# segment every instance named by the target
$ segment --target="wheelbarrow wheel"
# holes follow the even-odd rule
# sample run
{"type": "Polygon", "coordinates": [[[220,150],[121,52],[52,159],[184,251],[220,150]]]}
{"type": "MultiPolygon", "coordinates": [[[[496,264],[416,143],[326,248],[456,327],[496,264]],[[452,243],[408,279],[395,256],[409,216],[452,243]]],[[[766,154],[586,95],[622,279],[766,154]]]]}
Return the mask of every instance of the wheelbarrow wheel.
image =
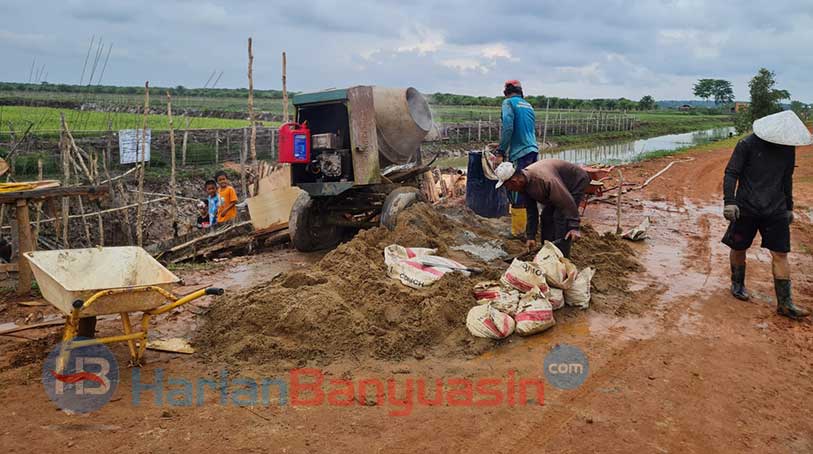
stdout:
{"type": "Polygon", "coordinates": [[[90,338],[95,338],[95,334],[96,328],[97,317],[93,316],[79,319],[77,334],[79,337],[90,338]]]}
{"type": "Polygon", "coordinates": [[[407,186],[397,188],[388,194],[383,204],[380,220],[380,225],[394,231],[397,224],[398,215],[410,206],[422,200],[420,191],[416,188],[407,186]]]}
{"type": "Polygon", "coordinates": [[[335,225],[331,225],[326,222],[323,214],[325,210],[320,210],[319,204],[306,193],[301,193],[293,204],[289,221],[289,230],[292,243],[297,250],[305,252],[315,251],[329,248],[338,244],[341,239],[341,229],[335,225]]]}

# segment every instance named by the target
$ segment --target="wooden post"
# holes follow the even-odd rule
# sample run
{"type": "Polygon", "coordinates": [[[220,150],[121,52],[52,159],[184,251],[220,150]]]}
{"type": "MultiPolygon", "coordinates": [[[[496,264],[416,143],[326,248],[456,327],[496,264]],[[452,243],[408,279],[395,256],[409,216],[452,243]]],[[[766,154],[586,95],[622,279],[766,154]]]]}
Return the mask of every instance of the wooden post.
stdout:
{"type": "Polygon", "coordinates": [[[251,130],[249,154],[251,163],[255,164],[257,160],[256,153],[256,125],[254,109],[253,84],[253,61],[254,57],[253,54],[252,39],[250,36],[248,39],[248,111],[251,130]]]}
{"type": "Polygon", "coordinates": [[[32,274],[29,263],[23,254],[34,250],[27,200],[22,199],[16,201],[16,212],[18,232],[19,237],[18,240],[18,279],[17,296],[23,296],[30,294],[32,279],[32,274]]]}
{"type": "Polygon", "coordinates": [[[185,117],[185,127],[183,135],[182,146],[182,166],[186,166],[187,149],[188,137],[188,131],[190,124],[189,117],[185,117]]]}
{"type": "Polygon", "coordinates": [[[621,223],[621,207],[624,181],[622,172],[620,168],[618,168],[618,182],[617,205],[617,215],[616,234],[620,236],[622,232],[621,223]]]}
{"type": "Polygon", "coordinates": [[[143,203],[144,199],[143,188],[143,184],[145,169],[146,132],[149,106],[149,82],[145,82],[145,94],[144,109],[142,127],[142,133],[140,163],[140,168],[138,174],[137,210],[136,223],[137,246],[143,247],[143,234],[144,208],[143,203]]]}
{"type": "Polygon", "coordinates": [[[477,139],[479,143],[480,142],[482,141],[481,137],[482,121],[478,119],[477,139]]]}
{"type": "Polygon", "coordinates": [[[177,223],[178,209],[176,195],[176,153],[175,140],[170,92],[167,89],[166,93],[167,99],[167,110],[169,129],[170,152],[171,156],[170,192],[171,207],[171,217],[173,225],[177,223]]]}
{"type": "Polygon", "coordinates": [[[271,147],[271,154],[272,162],[276,163],[277,161],[278,163],[277,149],[277,145],[275,136],[275,132],[274,128],[269,128],[270,133],[271,147]]]}
{"type": "MultiPolygon", "coordinates": [[[[64,187],[70,185],[70,156],[69,158],[70,148],[67,137],[67,125],[65,121],[64,114],[60,112],[61,124],[61,138],[60,138],[62,154],[63,182],[64,187]]],[[[63,245],[65,248],[69,248],[69,197],[62,197],[62,235],[63,245]]]]}
{"type": "Polygon", "coordinates": [[[215,130],[215,164],[219,163],[219,145],[220,141],[219,134],[219,130],[215,130]]]}
{"type": "Polygon", "coordinates": [[[247,198],[247,185],[246,174],[245,161],[247,150],[248,136],[246,128],[243,128],[243,141],[240,152],[240,171],[242,195],[243,198],[247,198]]]}
{"type": "Polygon", "coordinates": [[[230,137],[231,133],[232,132],[228,131],[226,133],[226,155],[225,153],[226,159],[229,159],[230,149],[230,137]]]}
{"type": "Polygon", "coordinates": [[[288,105],[287,82],[287,61],[286,52],[282,52],[282,77],[283,115],[283,123],[288,123],[288,105]]]}
{"type": "Polygon", "coordinates": [[[546,140],[548,128],[548,120],[550,103],[550,99],[548,97],[546,104],[545,117],[544,122],[544,126],[542,138],[542,146],[544,147],[546,143],[546,140]]]}

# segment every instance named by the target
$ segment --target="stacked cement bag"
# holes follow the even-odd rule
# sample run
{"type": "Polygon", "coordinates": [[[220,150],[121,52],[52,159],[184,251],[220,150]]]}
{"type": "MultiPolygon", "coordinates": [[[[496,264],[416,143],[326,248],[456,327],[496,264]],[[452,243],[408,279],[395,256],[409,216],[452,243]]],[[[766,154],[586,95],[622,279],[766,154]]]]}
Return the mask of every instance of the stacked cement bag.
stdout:
{"type": "Polygon", "coordinates": [[[479,304],[470,310],[467,319],[467,327],[473,336],[500,339],[510,336],[514,331],[523,336],[535,334],[546,330],[555,325],[554,311],[566,305],[588,308],[590,299],[590,282],[596,270],[587,267],[579,272],[574,264],[567,259],[553,243],[546,242],[530,263],[515,259],[498,282],[490,281],[477,284],[474,289],[474,294],[479,304]],[[508,322],[505,318],[510,318],[513,323],[508,322]]]}
{"type": "Polygon", "coordinates": [[[456,271],[468,276],[465,266],[455,261],[443,257],[435,256],[436,249],[424,248],[407,248],[396,244],[385,247],[384,252],[384,257],[389,276],[407,286],[418,289],[429,287],[441,278],[446,273],[456,271]]]}

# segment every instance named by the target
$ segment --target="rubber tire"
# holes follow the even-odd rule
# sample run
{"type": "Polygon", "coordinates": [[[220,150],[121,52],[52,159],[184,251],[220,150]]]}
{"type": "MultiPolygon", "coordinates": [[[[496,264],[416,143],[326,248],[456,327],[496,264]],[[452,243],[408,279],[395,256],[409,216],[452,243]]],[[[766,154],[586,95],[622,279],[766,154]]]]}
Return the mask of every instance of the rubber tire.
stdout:
{"type": "Polygon", "coordinates": [[[307,193],[301,193],[293,204],[289,221],[289,230],[292,243],[297,250],[304,252],[311,252],[330,248],[338,244],[341,239],[341,230],[336,226],[324,225],[319,222],[320,213],[317,206],[307,193]]]}
{"type": "Polygon", "coordinates": [[[97,317],[93,316],[94,317],[88,317],[80,318],[78,324],[77,335],[80,337],[91,339],[95,338],[95,336],[97,317]]]}
{"type": "Polygon", "coordinates": [[[407,186],[397,188],[387,195],[383,204],[380,220],[380,225],[394,231],[397,224],[398,215],[404,210],[410,206],[422,200],[421,192],[416,188],[407,186]]]}

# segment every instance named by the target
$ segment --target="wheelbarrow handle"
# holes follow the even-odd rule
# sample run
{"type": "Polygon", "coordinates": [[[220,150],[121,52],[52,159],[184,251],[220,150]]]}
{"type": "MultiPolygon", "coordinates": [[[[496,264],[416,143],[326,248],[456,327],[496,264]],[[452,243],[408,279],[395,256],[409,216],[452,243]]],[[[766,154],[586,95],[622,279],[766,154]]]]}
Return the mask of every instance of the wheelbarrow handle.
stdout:
{"type": "Polygon", "coordinates": [[[220,296],[224,294],[225,292],[223,288],[211,287],[207,288],[206,287],[205,293],[208,295],[213,295],[220,296]]]}

